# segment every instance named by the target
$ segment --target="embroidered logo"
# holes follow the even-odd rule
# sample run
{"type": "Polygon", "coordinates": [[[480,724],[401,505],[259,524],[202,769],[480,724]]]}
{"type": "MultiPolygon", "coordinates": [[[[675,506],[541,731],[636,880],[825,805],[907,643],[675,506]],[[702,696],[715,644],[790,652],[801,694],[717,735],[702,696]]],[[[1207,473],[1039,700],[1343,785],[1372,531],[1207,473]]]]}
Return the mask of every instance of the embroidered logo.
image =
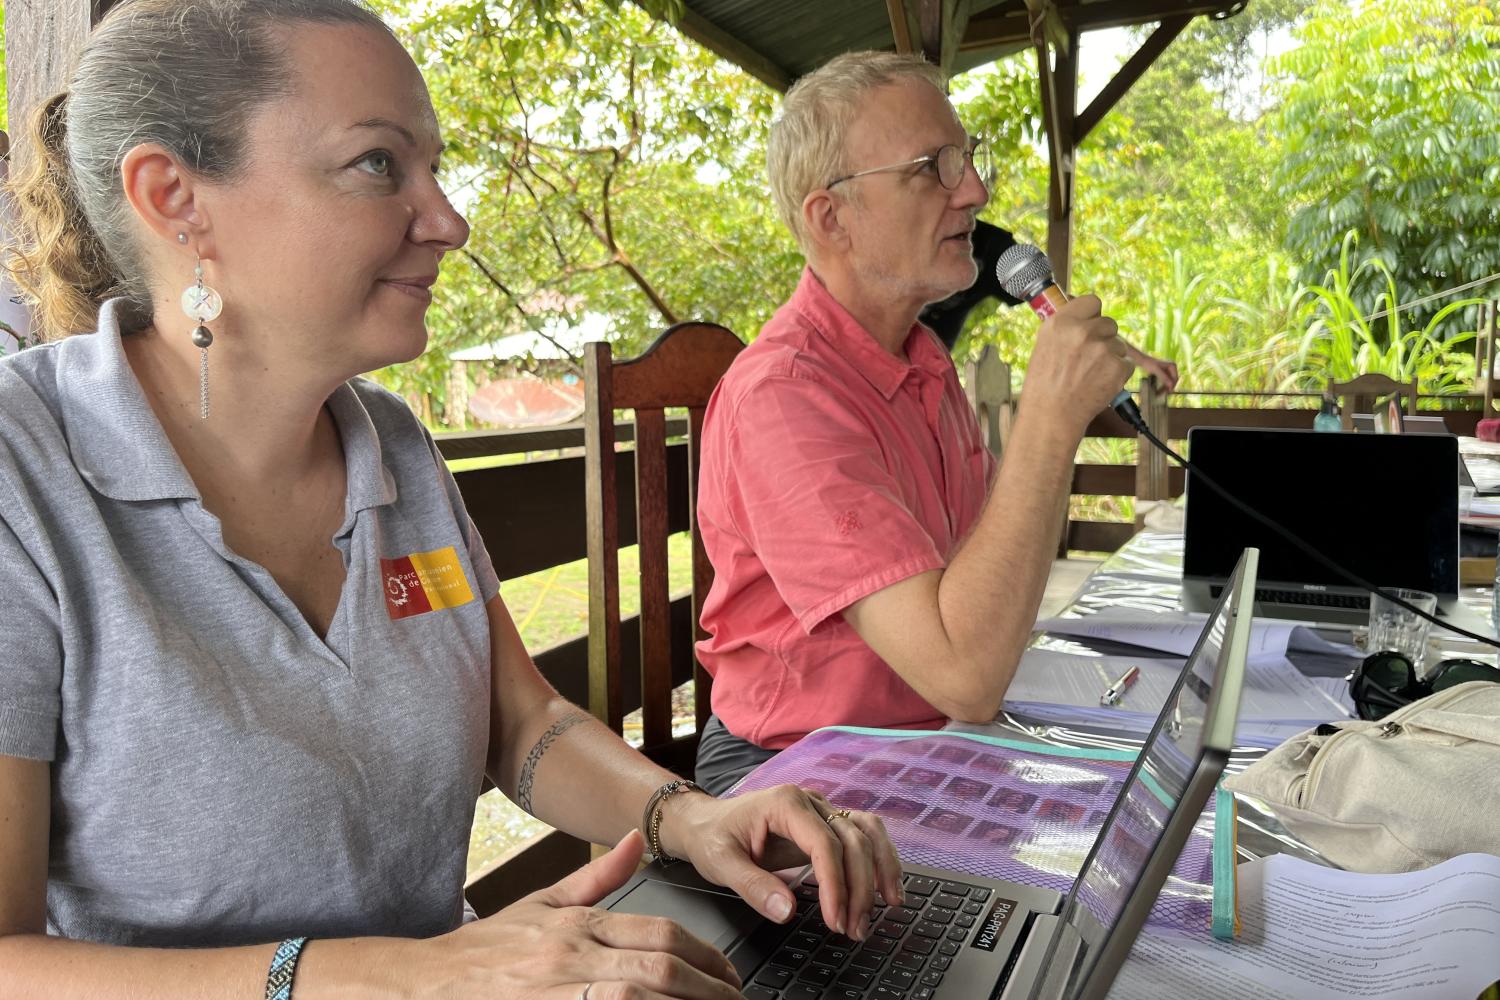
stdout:
{"type": "Polygon", "coordinates": [[[454,547],[450,547],[381,561],[384,594],[389,615],[394,620],[441,609],[460,606],[473,600],[473,593],[454,547]]]}
{"type": "Polygon", "coordinates": [[[857,511],[850,509],[837,516],[835,523],[840,535],[846,536],[858,531],[863,527],[857,511]]]}

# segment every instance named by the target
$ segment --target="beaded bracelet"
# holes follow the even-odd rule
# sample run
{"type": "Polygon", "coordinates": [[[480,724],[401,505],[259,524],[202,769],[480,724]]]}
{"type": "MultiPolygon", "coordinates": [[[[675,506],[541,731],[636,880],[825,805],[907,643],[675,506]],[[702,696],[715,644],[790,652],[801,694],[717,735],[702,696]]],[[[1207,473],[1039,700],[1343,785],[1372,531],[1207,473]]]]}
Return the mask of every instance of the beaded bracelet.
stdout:
{"type": "Polygon", "coordinates": [[[643,814],[642,831],[647,835],[648,849],[653,858],[665,865],[680,860],[667,854],[661,848],[660,835],[661,809],[666,799],[680,792],[693,790],[702,791],[701,787],[694,782],[684,779],[676,779],[666,783],[655,790],[648,800],[643,814]]]}
{"type": "Polygon", "coordinates": [[[308,938],[301,937],[283,941],[277,948],[272,960],[266,981],[265,1000],[291,1000],[293,980],[298,962],[308,938]]]}

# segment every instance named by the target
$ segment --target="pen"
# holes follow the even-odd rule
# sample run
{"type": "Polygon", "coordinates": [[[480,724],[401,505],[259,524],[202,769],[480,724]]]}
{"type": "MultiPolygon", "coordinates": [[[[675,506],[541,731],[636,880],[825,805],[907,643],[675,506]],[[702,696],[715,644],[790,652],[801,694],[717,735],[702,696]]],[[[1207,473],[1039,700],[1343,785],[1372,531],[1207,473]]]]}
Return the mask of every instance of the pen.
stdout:
{"type": "Polygon", "coordinates": [[[1132,666],[1128,671],[1106,689],[1100,698],[1100,705],[1107,706],[1117,704],[1125,690],[1138,678],[1140,671],[1139,666],[1132,666]]]}

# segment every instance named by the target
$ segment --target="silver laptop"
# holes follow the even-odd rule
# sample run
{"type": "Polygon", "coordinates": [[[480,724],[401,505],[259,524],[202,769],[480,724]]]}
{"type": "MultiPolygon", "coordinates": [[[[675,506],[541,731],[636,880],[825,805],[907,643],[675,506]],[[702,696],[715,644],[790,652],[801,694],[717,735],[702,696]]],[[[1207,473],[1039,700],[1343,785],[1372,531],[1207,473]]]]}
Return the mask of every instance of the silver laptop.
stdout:
{"type": "Polygon", "coordinates": [[[912,1000],[1092,1000],[1105,996],[1221,774],[1231,751],[1247,653],[1258,552],[1246,549],[1109,812],[1069,894],[914,864],[905,867],[905,907],[880,907],[869,939],[861,944],[832,933],[819,915],[816,885],[806,871],[793,883],[798,912],[786,926],[768,922],[730,892],[701,880],[689,865],[648,866],[599,905],[614,911],[671,917],[727,953],[744,982],[744,995],[751,1000],[867,1000],[897,996],[912,1000]]]}
{"type": "MultiPolygon", "coordinates": [[[[1454,625],[1489,634],[1489,624],[1459,602],[1458,441],[1452,435],[1332,434],[1298,430],[1197,427],[1189,432],[1189,458],[1196,467],[1250,508],[1308,542],[1331,561],[1376,586],[1413,588],[1437,595],[1439,616],[1454,625]]],[[[1368,620],[1369,594],[1227,502],[1190,470],[1187,475],[1182,602],[1187,609],[1203,611],[1214,605],[1243,548],[1253,546],[1261,550],[1256,615],[1337,624],[1365,624],[1368,620]]]]}

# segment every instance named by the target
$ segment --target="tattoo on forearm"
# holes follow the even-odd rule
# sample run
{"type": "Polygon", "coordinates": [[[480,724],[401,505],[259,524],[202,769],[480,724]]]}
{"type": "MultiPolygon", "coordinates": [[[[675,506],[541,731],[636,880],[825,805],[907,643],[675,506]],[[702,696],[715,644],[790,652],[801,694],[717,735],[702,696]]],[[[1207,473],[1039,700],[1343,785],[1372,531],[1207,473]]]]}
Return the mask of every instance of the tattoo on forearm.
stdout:
{"type": "Polygon", "coordinates": [[[575,711],[566,714],[551,725],[541,736],[528,753],[521,770],[517,791],[517,801],[520,807],[529,814],[535,815],[532,800],[532,790],[535,770],[541,758],[561,734],[574,726],[587,720],[589,716],[575,711]]]}

